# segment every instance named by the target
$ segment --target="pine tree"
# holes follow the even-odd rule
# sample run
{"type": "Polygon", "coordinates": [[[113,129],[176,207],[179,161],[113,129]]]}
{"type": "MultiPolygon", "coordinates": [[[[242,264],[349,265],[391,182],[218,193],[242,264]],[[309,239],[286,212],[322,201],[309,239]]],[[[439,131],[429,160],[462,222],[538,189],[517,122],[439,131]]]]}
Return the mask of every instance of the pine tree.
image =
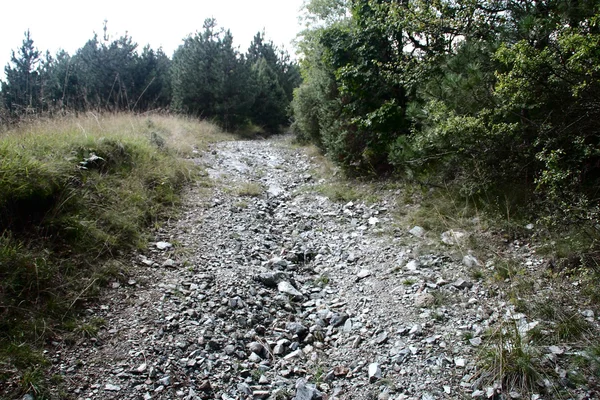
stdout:
{"type": "Polygon", "coordinates": [[[40,101],[40,74],[39,68],[42,62],[40,51],[36,49],[29,30],[25,32],[25,37],[17,53],[12,52],[11,61],[5,68],[6,82],[2,82],[2,91],[6,108],[13,114],[19,114],[25,112],[34,112],[41,106],[40,101]]]}
{"type": "Polygon", "coordinates": [[[286,109],[289,103],[283,90],[279,82],[277,75],[269,65],[265,58],[260,58],[253,66],[253,71],[256,81],[256,94],[252,111],[252,118],[255,123],[264,128],[270,133],[277,133],[280,126],[286,124],[286,109]]]}
{"type": "Polygon", "coordinates": [[[252,117],[249,113],[254,97],[254,92],[249,66],[244,59],[233,46],[233,38],[230,31],[218,29],[215,19],[207,19],[204,24],[204,31],[188,37],[175,53],[172,64],[172,74],[173,108],[177,111],[205,118],[214,119],[227,129],[234,129],[242,125],[252,117]]]}

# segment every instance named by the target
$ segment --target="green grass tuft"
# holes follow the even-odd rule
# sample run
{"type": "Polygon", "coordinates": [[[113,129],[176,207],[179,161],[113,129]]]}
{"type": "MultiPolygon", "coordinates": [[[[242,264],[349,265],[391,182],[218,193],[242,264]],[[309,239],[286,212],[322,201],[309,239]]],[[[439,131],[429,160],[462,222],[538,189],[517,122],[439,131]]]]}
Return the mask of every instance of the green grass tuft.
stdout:
{"type": "Polygon", "coordinates": [[[503,390],[507,393],[515,391],[523,394],[536,392],[539,388],[538,382],[550,373],[542,364],[542,354],[533,346],[528,343],[528,337],[520,333],[514,321],[510,321],[500,326],[497,331],[493,332],[488,338],[479,359],[481,371],[485,385],[492,385],[497,382],[501,382],[503,390]]]}

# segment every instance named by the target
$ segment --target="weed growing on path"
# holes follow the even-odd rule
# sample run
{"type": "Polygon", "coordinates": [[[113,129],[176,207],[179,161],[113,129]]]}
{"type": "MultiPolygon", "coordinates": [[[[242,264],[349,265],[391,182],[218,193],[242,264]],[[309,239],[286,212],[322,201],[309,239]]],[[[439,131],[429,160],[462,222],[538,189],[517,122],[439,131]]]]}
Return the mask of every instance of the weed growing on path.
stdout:
{"type": "Polygon", "coordinates": [[[247,182],[237,187],[236,192],[238,196],[245,197],[258,197],[262,195],[264,189],[259,183],[251,182],[247,182]]]}

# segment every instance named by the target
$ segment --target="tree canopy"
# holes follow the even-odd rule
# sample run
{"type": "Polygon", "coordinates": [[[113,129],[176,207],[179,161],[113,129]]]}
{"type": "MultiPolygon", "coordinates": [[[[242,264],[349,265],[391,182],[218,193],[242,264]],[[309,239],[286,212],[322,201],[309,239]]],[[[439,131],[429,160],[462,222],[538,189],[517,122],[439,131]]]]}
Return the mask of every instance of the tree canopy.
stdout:
{"type": "Polygon", "coordinates": [[[302,84],[295,92],[293,103],[294,127],[300,139],[313,141],[350,173],[366,174],[390,172],[456,186],[467,196],[488,196],[514,189],[516,183],[548,209],[570,220],[597,221],[599,216],[600,188],[600,9],[599,3],[567,0],[426,0],[313,0],[307,2],[305,20],[307,27],[300,40],[302,84]]]}
{"type": "Polygon", "coordinates": [[[72,111],[122,111],[143,112],[151,110],[170,110],[215,121],[227,129],[236,129],[251,124],[257,125],[267,132],[274,133],[290,123],[288,109],[295,88],[301,81],[299,68],[287,52],[266,39],[264,32],[258,32],[245,54],[234,47],[232,32],[218,27],[214,18],[204,21],[203,30],[187,37],[171,58],[160,49],[155,50],[148,46],[140,49],[132,37],[126,34],[116,39],[111,39],[105,20],[103,36],[96,34],[72,55],[62,50],[53,56],[48,53],[44,55],[35,46],[28,30],[22,44],[5,69],[6,80],[2,81],[0,95],[0,117],[7,122],[18,119],[25,115],[51,114],[72,111]]]}

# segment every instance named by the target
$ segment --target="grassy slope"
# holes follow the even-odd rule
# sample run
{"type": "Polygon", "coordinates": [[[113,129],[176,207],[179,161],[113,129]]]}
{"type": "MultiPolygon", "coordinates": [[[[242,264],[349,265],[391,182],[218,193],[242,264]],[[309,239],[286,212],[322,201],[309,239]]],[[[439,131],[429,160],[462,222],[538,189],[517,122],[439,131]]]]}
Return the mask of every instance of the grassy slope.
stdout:
{"type": "Polygon", "coordinates": [[[211,142],[230,138],[212,124],[177,117],[118,115],[96,116],[90,113],[87,117],[35,121],[31,124],[0,133],[0,383],[16,375],[24,391],[31,391],[40,381],[35,377],[43,368],[44,360],[36,350],[57,330],[72,329],[78,326],[73,317],[78,304],[95,296],[110,276],[119,272],[118,255],[145,242],[143,232],[173,211],[178,203],[180,190],[198,176],[198,168],[185,159],[211,142]]]}

